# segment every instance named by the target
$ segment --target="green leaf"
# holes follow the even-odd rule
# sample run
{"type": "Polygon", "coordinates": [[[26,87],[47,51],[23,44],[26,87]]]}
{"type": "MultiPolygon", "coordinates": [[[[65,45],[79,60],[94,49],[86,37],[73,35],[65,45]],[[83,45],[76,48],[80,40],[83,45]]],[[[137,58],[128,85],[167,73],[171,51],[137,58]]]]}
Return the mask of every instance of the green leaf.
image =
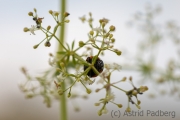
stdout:
{"type": "Polygon", "coordinates": [[[69,62],[69,60],[70,56],[68,54],[67,59],[66,61],[69,62]]]}
{"type": "Polygon", "coordinates": [[[71,50],[75,49],[74,48],[75,41],[74,39],[72,43],[71,50]]]}
{"type": "Polygon", "coordinates": [[[76,61],[75,62],[75,58],[76,57],[72,56],[73,60],[73,64],[75,65],[76,61]]]}
{"type": "Polygon", "coordinates": [[[66,44],[68,48],[69,51],[70,49],[70,48],[69,44],[66,43],[66,44]]]}
{"type": "Polygon", "coordinates": [[[61,51],[57,52],[57,54],[66,54],[66,52],[64,51],[61,51]]]}

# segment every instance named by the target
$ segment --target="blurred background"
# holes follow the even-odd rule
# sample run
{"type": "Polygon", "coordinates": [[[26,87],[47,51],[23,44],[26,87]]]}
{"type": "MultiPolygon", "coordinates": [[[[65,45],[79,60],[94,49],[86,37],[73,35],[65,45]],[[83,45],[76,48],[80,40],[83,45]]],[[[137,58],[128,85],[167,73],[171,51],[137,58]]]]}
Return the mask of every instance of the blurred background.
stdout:
{"type": "MultiPolygon", "coordinates": [[[[125,76],[132,76],[136,86],[145,85],[149,86],[149,91],[140,96],[141,103],[141,110],[148,110],[155,111],[159,110],[166,111],[175,111],[175,119],[171,116],[161,117],[152,117],[145,115],[144,116],[112,118],[111,115],[111,110],[119,110],[123,111],[126,109],[127,99],[125,94],[115,90],[116,100],[124,105],[123,109],[119,109],[110,103],[108,107],[109,113],[100,117],[96,114],[100,107],[95,107],[94,105],[100,98],[99,94],[94,93],[89,96],[88,100],[77,99],[76,101],[68,101],[69,120],[76,120],[81,119],[85,120],[98,119],[96,120],[123,119],[129,120],[134,119],[163,119],[168,120],[172,119],[177,120],[180,118],[180,105],[179,98],[176,96],[168,93],[164,95],[159,94],[158,91],[159,85],[157,85],[152,81],[142,81],[142,76],[136,71],[131,70],[131,63],[133,67],[134,65],[133,57],[136,56],[137,51],[142,49],[138,45],[140,40],[144,39],[145,33],[139,31],[139,22],[137,25],[138,18],[151,8],[161,8],[161,13],[156,15],[155,24],[154,24],[158,33],[160,32],[163,36],[168,28],[164,27],[171,21],[178,26],[180,22],[180,17],[178,12],[180,7],[180,1],[178,0],[168,1],[156,0],[131,0],[127,1],[123,0],[75,0],[67,0],[67,10],[70,14],[69,18],[70,22],[67,24],[66,33],[66,42],[71,42],[74,40],[84,40],[88,39],[87,34],[90,30],[87,24],[84,24],[78,19],[84,15],[88,16],[88,13],[91,12],[94,19],[94,26],[98,25],[99,19],[106,18],[110,20],[108,25],[114,25],[116,29],[114,36],[116,39],[115,47],[122,51],[122,55],[118,57],[114,54],[105,54],[103,58],[105,63],[116,62],[122,64],[122,71],[113,75],[114,80],[125,76]],[[78,105],[80,109],[79,113],[74,111],[74,106],[78,105]]],[[[47,108],[43,103],[43,100],[40,96],[32,99],[26,99],[24,94],[19,90],[18,86],[25,78],[19,69],[23,66],[25,66],[31,74],[37,74],[51,66],[48,65],[49,53],[55,52],[56,48],[56,42],[53,42],[50,48],[45,47],[42,45],[37,49],[33,49],[33,46],[42,40],[42,33],[37,30],[36,35],[32,35],[23,32],[23,27],[29,27],[34,24],[32,18],[28,16],[28,12],[33,11],[33,7],[37,9],[39,17],[44,17],[43,26],[54,25],[55,23],[53,19],[48,12],[50,10],[58,11],[60,3],[58,0],[33,0],[29,1],[19,0],[11,1],[13,0],[0,0],[0,59],[0,120],[48,120],[52,119],[55,120],[59,119],[59,102],[54,101],[51,108],[47,108]]],[[[170,39],[164,36],[165,42],[162,42],[158,45],[160,49],[157,56],[158,58],[156,64],[164,69],[169,58],[178,60],[178,56],[175,51],[180,49],[179,43],[173,44],[165,40],[170,39]]],[[[165,86],[161,86],[163,90],[172,89],[168,82],[165,86]]],[[[139,111],[133,105],[132,110],[139,111]]],[[[179,27],[175,32],[178,35],[179,27]]],[[[179,71],[177,71],[176,75],[180,75],[179,71]]],[[[178,88],[179,84],[176,82],[178,88]]]]}

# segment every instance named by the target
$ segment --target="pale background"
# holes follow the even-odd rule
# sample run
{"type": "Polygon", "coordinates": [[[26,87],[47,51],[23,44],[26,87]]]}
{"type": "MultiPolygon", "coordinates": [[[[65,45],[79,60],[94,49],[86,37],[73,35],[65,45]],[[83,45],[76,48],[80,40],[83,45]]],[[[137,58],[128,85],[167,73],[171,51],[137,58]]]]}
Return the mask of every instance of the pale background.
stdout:
{"type": "MultiPolygon", "coordinates": [[[[48,13],[49,9],[55,10],[59,10],[59,1],[55,0],[0,0],[0,120],[41,120],[39,119],[48,120],[57,120],[59,116],[58,110],[59,104],[55,101],[51,108],[47,108],[42,102],[43,101],[41,97],[35,98],[27,101],[24,96],[18,88],[18,83],[25,79],[20,70],[20,66],[26,66],[31,73],[36,73],[41,72],[44,68],[48,68],[48,53],[54,52],[56,46],[54,41],[51,48],[47,48],[42,45],[38,49],[34,50],[32,46],[38,43],[43,38],[41,32],[36,32],[36,36],[23,32],[23,27],[30,27],[33,23],[32,18],[27,15],[28,12],[33,10],[33,8],[37,8],[40,17],[44,17],[43,24],[45,26],[54,24],[53,20],[48,13]]],[[[163,9],[159,22],[165,22],[172,19],[180,23],[179,11],[180,5],[180,0],[174,0],[172,1],[164,0],[96,0],[68,0],[67,4],[68,4],[67,10],[71,15],[69,16],[70,22],[67,27],[67,42],[74,40],[83,40],[87,39],[88,27],[80,22],[78,18],[91,12],[96,22],[103,17],[110,19],[110,24],[115,25],[117,29],[114,35],[117,40],[116,47],[120,49],[125,48],[133,51],[136,47],[135,44],[138,39],[138,34],[136,37],[136,32],[128,28],[127,27],[127,23],[132,17],[132,15],[138,11],[142,11],[147,3],[151,3],[152,6],[160,5],[163,9]]],[[[97,112],[100,108],[93,105],[101,98],[93,93],[90,98],[86,101],[80,99],[76,101],[80,106],[82,110],[78,113],[74,112],[71,102],[69,105],[69,119],[72,120],[79,119],[88,120],[95,119],[99,120],[120,119],[159,119],[165,119],[169,120],[173,118],[169,117],[137,117],[111,118],[110,112],[109,114],[98,117],[97,112]]],[[[180,118],[179,111],[180,103],[170,96],[161,97],[161,96],[153,100],[148,98],[145,94],[144,96],[140,96],[142,102],[141,106],[143,110],[153,110],[176,111],[176,117],[172,119],[177,120],[180,118]]],[[[118,62],[123,59],[123,55],[117,59],[115,54],[108,54],[108,56],[104,57],[105,61],[112,62],[118,62]]],[[[124,108],[120,110],[123,111],[126,107],[127,99],[124,94],[116,94],[116,100],[124,104],[124,108]]],[[[121,75],[115,74],[113,78],[132,75],[135,78],[137,74],[130,72],[123,72],[123,70],[121,75]]],[[[109,111],[114,110],[118,110],[116,106],[109,104],[109,111]]],[[[138,110],[134,107],[131,107],[135,110],[138,110]]],[[[161,58],[162,60],[167,57],[161,58]]]]}

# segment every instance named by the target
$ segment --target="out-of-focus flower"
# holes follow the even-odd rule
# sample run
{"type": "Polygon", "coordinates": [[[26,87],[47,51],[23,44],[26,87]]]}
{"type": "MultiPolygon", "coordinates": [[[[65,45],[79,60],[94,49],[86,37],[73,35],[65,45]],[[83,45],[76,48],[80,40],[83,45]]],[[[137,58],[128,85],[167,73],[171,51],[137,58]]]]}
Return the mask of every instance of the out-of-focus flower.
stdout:
{"type": "Polygon", "coordinates": [[[115,70],[119,70],[118,71],[122,68],[119,64],[115,63],[111,64],[105,64],[105,68],[109,70],[111,69],[115,70]]]}
{"type": "Polygon", "coordinates": [[[97,32],[101,32],[103,30],[99,27],[95,27],[97,28],[93,28],[92,30],[97,32]]]}
{"type": "Polygon", "coordinates": [[[84,23],[86,20],[85,15],[81,17],[78,18],[84,23]]]}
{"type": "Polygon", "coordinates": [[[108,112],[107,108],[105,107],[102,111],[103,114],[107,114],[108,112]]]}
{"type": "Polygon", "coordinates": [[[60,14],[58,11],[54,11],[53,10],[52,15],[57,16],[60,14]]]}
{"type": "Polygon", "coordinates": [[[115,97],[114,93],[110,92],[112,93],[109,93],[109,94],[106,98],[107,101],[112,101],[110,100],[114,101],[115,97]]]}

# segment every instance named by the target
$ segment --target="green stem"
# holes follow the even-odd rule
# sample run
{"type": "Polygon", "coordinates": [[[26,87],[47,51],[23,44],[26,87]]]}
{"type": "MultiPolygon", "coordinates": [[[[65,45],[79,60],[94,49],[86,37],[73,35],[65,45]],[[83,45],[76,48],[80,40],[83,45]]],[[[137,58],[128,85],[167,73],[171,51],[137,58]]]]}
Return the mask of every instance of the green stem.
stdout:
{"type": "MultiPolygon", "coordinates": [[[[63,96],[62,94],[59,101],[60,103],[60,120],[67,120],[67,107],[66,96],[64,92],[63,96]]],[[[63,21],[65,11],[66,7],[66,0],[61,0],[60,4],[61,8],[60,12],[61,10],[61,21],[63,21]]],[[[60,41],[63,45],[64,43],[65,29],[65,24],[62,24],[60,28],[60,35],[59,39],[60,37],[60,41]]],[[[63,48],[61,44],[58,44],[58,51],[63,51],[63,48]]],[[[64,81],[62,84],[62,89],[65,90],[65,86],[66,86],[64,81]]]]}
{"type": "Polygon", "coordinates": [[[112,84],[110,85],[112,86],[126,93],[128,92],[112,84]]]}

